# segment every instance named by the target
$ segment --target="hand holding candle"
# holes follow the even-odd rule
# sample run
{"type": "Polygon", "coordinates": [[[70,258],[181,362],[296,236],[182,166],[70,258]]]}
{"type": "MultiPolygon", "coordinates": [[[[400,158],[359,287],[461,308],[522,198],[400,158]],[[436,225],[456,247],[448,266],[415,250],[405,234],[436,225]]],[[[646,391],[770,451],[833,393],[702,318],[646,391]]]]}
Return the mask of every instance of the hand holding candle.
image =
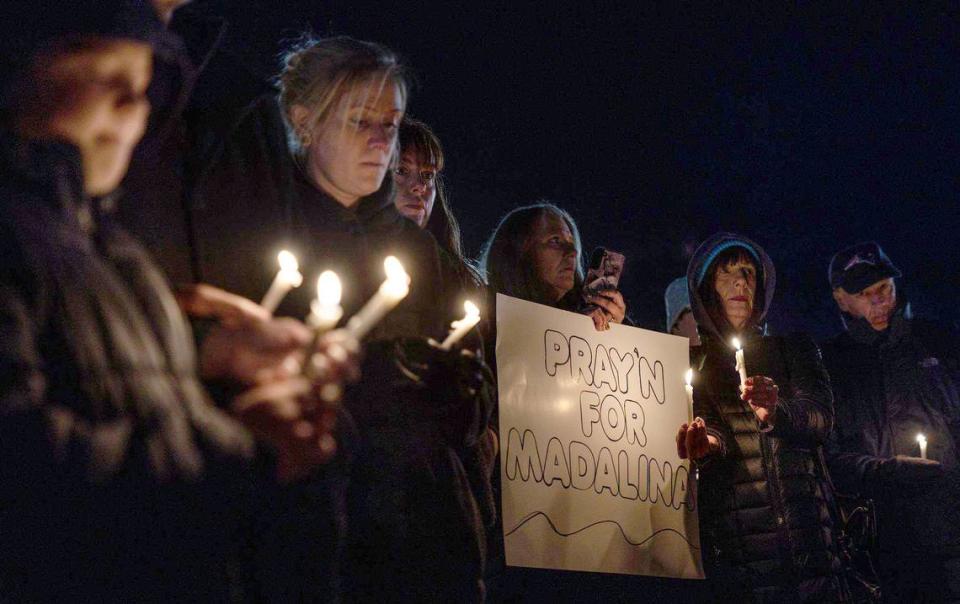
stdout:
{"type": "Polygon", "coordinates": [[[451,330],[448,335],[440,346],[441,349],[448,350],[458,341],[464,337],[480,320],[480,313],[478,307],[468,300],[464,302],[465,315],[462,319],[451,322],[451,330]]]}
{"type": "Polygon", "coordinates": [[[296,257],[287,250],[283,250],[277,255],[280,269],[260,304],[268,311],[273,313],[287,293],[293,288],[298,287],[302,284],[303,277],[299,270],[299,266],[296,257]]]}
{"type": "Polygon", "coordinates": [[[924,434],[919,433],[916,438],[920,448],[920,455],[921,459],[927,459],[927,448],[928,442],[924,434]]]}
{"type": "Polygon", "coordinates": [[[384,261],[384,267],[387,277],[376,293],[359,312],[348,321],[346,328],[357,340],[361,340],[373,327],[409,293],[410,279],[399,260],[393,256],[388,256],[384,261]]]}

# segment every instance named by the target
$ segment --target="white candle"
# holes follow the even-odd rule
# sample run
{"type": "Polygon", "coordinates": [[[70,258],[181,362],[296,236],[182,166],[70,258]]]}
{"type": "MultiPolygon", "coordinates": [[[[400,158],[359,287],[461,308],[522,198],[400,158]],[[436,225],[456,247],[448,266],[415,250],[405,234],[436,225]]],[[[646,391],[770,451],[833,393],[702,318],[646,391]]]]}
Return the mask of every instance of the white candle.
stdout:
{"type": "Polygon", "coordinates": [[[744,354],[740,340],[737,338],[732,338],[732,344],[736,351],[735,358],[736,356],[736,368],[739,374],[741,388],[746,387],[747,374],[745,366],[744,354]]]}
{"type": "Polygon", "coordinates": [[[409,293],[410,278],[397,258],[390,256],[384,260],[384,267],[387,277],[376,293],[357,314],[349,319],[346,328],[359,341],[391,310],[409,293]]]}
{"type": "Polygon", "coordinates": [[[301,285],[303,277],[299,270],[299,266],[296,257],[287,250],[283,250],[277,255],[280,269],[260,304],[271,313],[275,311],[286,294],[292,289],[301,285]]]}
{"type": "Polygon", "coordinates": [[[342,293],[342,287],[339,277],[335,272],[327,270],[320,275],[317,285],[317,298],[311,302],[311,312],[306,322],[319,335],[335,326],[342,316],[343,310],[340,304],[342,293]]]}
{"type": "Polygon", "coordinates": [[[443,350],[449,350],[454,344],[465,336],[480,320],[480,313],[478,307],[468,299],[464,304],[465,315],[462,319],[451,322],[451,330],[440,346],[443,350]]]}
{"type": "Polygon", "coordinates": [[[927,459],[927,447],[928,441],[923,433],[917,435],[916,439],[919,445],[920,449],[920,457],[923,459],[927,459]]]}
{"type": "Polygon", "coordinates": [[[693,374],[693,369],[691,368],[685,372],[685,388],[688,404],[688,417],[692,422],[693,414],[693,388],[692,384],[693,374]]]}

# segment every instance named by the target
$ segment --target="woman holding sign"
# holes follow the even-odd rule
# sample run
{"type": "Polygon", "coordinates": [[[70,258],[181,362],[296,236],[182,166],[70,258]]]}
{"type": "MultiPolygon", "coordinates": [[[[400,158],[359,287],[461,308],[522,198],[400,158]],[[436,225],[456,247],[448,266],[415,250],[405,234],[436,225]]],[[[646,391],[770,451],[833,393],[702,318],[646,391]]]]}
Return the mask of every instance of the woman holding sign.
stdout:
{"type": "Polygon", "coordinates": [[[513,210],[504,217],[484,246],[480,260],[481,271],[494,292],[575,312],[584,312],[590,315],[598,331],[609,329],[609,323],[623,323],[626,318],[626,305],[622,294],[614,288],[592,293],[583,291],[584,278],[580,236],[575,222],[568,212],[550,203],[540,203],[513,210]]]}
{"type": "Polygon", "coordinates": [[[819,454],[833,423],[833,404],[829,381],[815,343],[805,335],[767,337],[764,322],[775,288],[775,271],[771,259],[759,245],[744,237],[721,232],[703,243],[690,262],[687,278],[693,312],[699,326],[703,344],[691,352],[699,376],[694,386],[694,409],[697,419],[680,427],[677,437],[679,455],[700,462],[700,515],[705,567],[724,597],[731,601],[832,602],[848,599],[837,554],[830,511],[832,496],[819,454]],[[730,343],[738,338],[741,353],[730,343]]]}
{"type": "MultiPolygon", "coordinates": [[[[626,305],[622,294],[614,288],[585,296],[581,240],[577,225],[568,212],[551,203],[540,203],[515,209],[504,216],[484,246],[479,261],[481,274],[485,277],[492,296],[499,293],[573,312],[582,312],[591,316],[597,331],[609,329],[610,323],[623,323],[626,319],[626,305]]],[[[631,591],[637,584],[636,578],[617,580],[605,575],[599,585],[595,577],[567,572],[505,567],[503,547],[503,530],[501,525],[490,534],[491,571],[488,579],[492,601],[514,601],[535,596],[544,601],[569,599],[571,594],[587,589],[600,599],[602,593],[631,591]]],[[[495,332],[487,335],[486,351],[489,359],[495,359],[495,332]]],[[[500,473],[496,470],[492,478],[499,489],[500,473]]],[[[491,426],[499,427],[495,417],[491,426]]],[[[489,306],[493,311],[495,304],[491,301],[489,306]]]]}

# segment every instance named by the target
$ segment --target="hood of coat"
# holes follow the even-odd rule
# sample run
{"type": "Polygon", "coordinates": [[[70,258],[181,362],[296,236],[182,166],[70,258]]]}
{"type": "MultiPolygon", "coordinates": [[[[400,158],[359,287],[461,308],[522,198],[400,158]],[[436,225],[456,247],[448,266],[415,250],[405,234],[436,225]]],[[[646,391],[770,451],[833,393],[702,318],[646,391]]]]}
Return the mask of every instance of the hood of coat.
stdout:
{"type": "Polygon", "coordinates": [[[757,319],[758,327],[761,332],[763,323],[771,304],[775,290],[776,274],[772,260],[761,246],[745,236],[723,232],[712,236],[702,243],[692,257],[687,269],[687,284],[692,310],[701,334],[705,334],[722,341],[723,337],[719,326],[715,324],[706,309],[704,301],[700,296],[699,289],[712,263],[722,251],[735,247],[744,248],[758,263],[758,282],[763,284],[764,300],[756,302],[763,304],[762,311],[757,319]]]}

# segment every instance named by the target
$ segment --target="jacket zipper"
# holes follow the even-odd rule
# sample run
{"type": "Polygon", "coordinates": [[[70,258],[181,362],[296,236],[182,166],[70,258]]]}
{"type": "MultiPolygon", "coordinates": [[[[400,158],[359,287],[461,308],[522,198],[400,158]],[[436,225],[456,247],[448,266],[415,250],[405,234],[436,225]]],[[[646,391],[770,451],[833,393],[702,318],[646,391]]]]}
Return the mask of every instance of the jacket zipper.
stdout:
{"type": "Polygon", "coordinates": [[[780,496],[781,486],[775,467],[771,467],[775,462],[768,437],[764,432],[759,433],[761,449],[761,459],[763,470],[767,483],[767,490],[776,520],[778,541],[782,563],[781,567],[787,579],[792,581],[796,576],[796,570],[794,566],[792,546],[783,506],[780,496]]]}

